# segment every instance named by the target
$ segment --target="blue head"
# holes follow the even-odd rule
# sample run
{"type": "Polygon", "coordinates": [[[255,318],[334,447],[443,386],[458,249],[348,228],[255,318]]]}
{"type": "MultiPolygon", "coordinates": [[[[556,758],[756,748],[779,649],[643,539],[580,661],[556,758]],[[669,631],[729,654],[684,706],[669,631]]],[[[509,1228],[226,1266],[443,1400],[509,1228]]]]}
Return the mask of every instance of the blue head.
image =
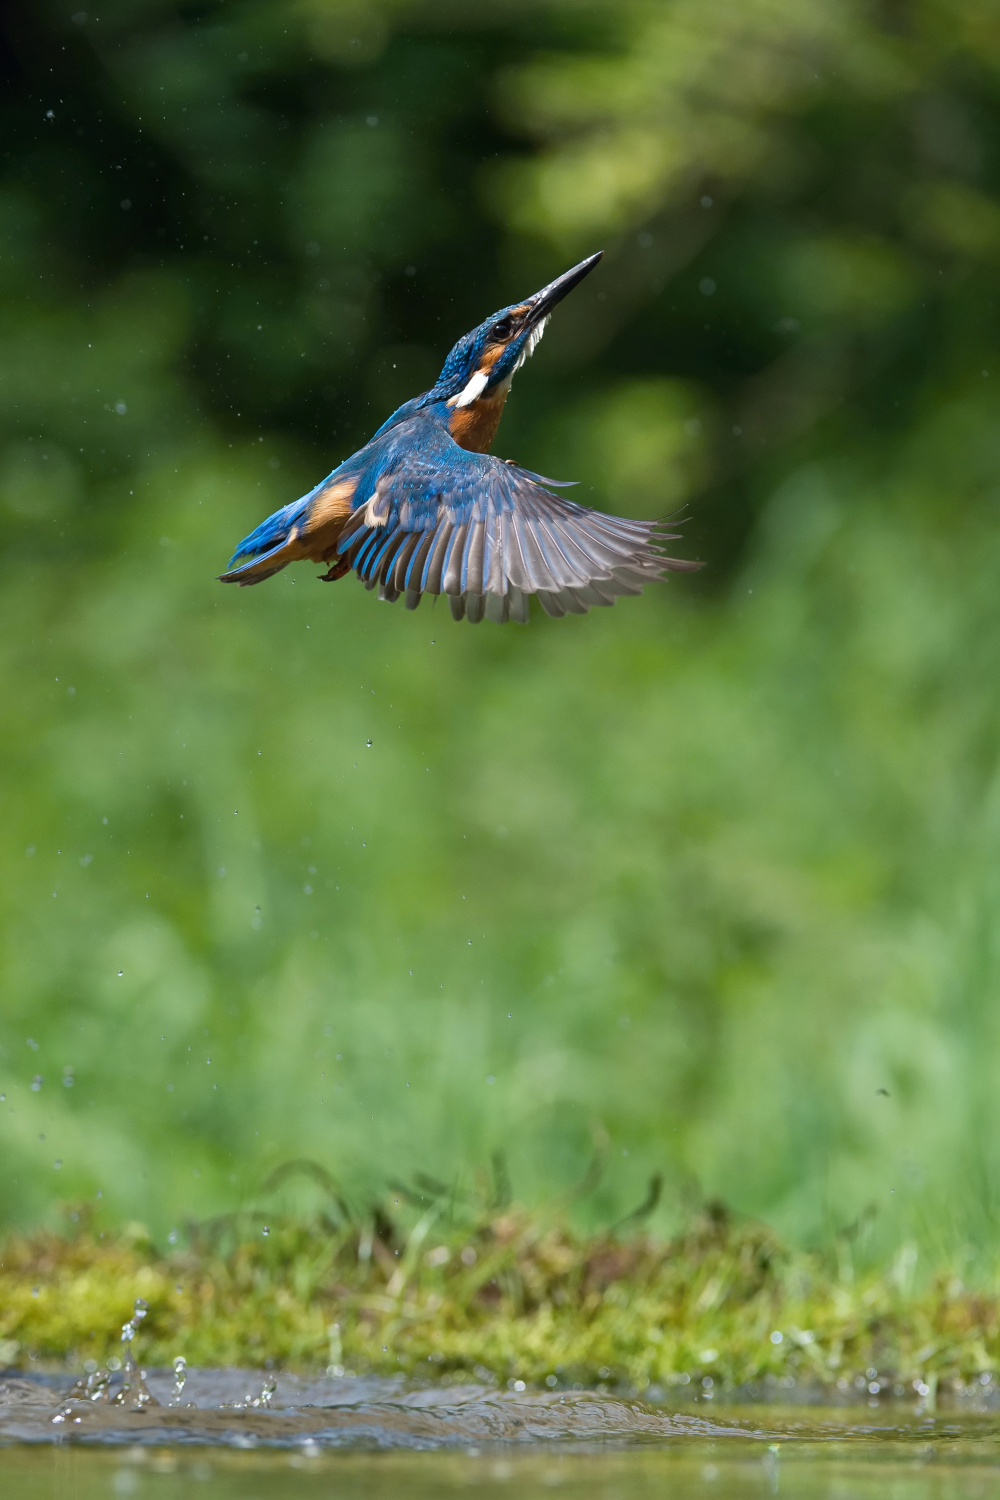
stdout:
{"type": "Polygon", "coordinates": [[[552,310],[593,268],[602,257],[603,252],[597,252],[524,301],[502,309],[457,341],[449,354],[432,394],[436,400],[444,399],[450,407],[461,408],[505,394],[514,373],[530,355],[540,340],[552,310]]]}

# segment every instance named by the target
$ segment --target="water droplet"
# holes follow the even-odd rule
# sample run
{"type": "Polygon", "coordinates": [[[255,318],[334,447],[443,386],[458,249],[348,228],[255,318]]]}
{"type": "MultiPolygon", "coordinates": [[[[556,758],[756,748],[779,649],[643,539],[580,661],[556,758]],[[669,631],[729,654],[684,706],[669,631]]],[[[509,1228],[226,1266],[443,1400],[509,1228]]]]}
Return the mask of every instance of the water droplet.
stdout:
{"type": "Polygon", "coordinates": [[[117,972],[118,977],[123,977],[123,970],[119,969],[117,972]]]}
{"type": "Polygon", "coordinates": [[[43,1075],[35,1075],[30,1086],[32,1091],[38,1092],[41,1088],[43,1083],[43,1075]]]}
{"type": "Polygon", "coordinates": [[[373,743],[371,739],[366,739],[366,748],[373,748],[373,743]]]}
{"type": "Polygon", "coordinates": [[[270,1235],[270,1230],[268,1226],[264,1226],[262,1229],[262,1235],[266,1237],[270,1235]]]}

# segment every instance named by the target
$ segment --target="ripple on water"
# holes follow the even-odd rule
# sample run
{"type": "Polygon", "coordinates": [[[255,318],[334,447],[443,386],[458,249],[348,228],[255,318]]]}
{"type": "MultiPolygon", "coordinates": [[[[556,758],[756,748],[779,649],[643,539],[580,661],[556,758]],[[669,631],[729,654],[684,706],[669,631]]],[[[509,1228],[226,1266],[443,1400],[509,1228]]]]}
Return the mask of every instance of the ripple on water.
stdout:
{"type": "Polygon", "coordinates": [[[87,1383],[11,1373],[0,1381],[0,1443],[116,1445],[175,1448],[205,1445],[238,1449],[277,1448],[319,1453],[328,1449],[486,1449],[532,1445],[648,1447],[705,1444],[743,1445],[756,1452],[782,1452],[784,1445],[862,1448],[876,1445],[880,1453],[925,1458],[932,1449],[957,1456],[973,1454],[992,1465],[1000,1464],[1000,1421],[996,1413],[931,1414],[912,1408],[886,1406],[876,1410],[758,1406],[713,1407],[710,1415],[697,1410],[668,1410],[611,1394],[501,1391],[484,1386],[417,1388],[392,1379],[274,1377],[243,1370],[138,1370],[126,1368],[104,1379],[96,1398],[87,1383]]]}

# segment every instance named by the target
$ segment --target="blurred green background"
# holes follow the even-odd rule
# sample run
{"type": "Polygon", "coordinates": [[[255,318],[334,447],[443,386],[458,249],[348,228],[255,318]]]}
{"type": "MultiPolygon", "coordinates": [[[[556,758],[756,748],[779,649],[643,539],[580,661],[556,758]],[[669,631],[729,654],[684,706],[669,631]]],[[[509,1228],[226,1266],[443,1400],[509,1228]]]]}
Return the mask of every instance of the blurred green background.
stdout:
{"type": "Polygon", "coordinates": [[[0,209],[0,531],[2,538],[0,1217],[31,1225],[69,1198],[155,1230],[256,1201],[269,1172],[295,1156],[318,1160],[359,1200],[418,1170],[468,1183],[501,1151],[517,1198],[538,1206],[572,1190],[597,1152],[604,1175],[572,1208],[581,1225],[614,1223],[663,1171],[660,1230],[710,1196],[813,1245],[861,1222],[872,1254],[912,1238],[933,1258],[995,1241],[1000,1209],[1000,310],[1000,13],[993,0],[463,0],[99,0],[41,1],[9,10],[5,26],[0,209]],[[516,388],[496,446],[532,469],[582,481],[578,498],[632,515],[687,511],[681,551],[708,566],[605,613],[501,629],[380,605],[353,580],[319,588],[309,567],[241,592],[213,582],[239,538],[359,446],[397,403],[429,385],[455,337],[602,246],[605,262],[565,304],[516,388]]]}

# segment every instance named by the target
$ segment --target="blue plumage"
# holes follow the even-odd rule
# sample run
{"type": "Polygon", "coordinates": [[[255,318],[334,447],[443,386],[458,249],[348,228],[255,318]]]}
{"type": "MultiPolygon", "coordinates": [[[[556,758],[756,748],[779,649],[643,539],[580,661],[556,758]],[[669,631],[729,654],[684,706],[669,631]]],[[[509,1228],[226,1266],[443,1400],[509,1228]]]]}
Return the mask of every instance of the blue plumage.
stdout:
{"type": "Polygon", "coordinates": [[[598,262],[597,254],[525,301],[502,310],[458,341],[450,353],[434,388],[401,406],[362,448],[305,496],[269,516],[238,547],[221,581],[252,584],[271,576],[292,561],[310,559],[331,565],[322,578],[330,582],[352,571],[390,602],[404,594],[407,606],[415,609],[424,593],[447,595],[455,618],[527,621],[529,596],[534,593],[549,614],[560,615],[612,603],[619,594],[636,593],[669,570],[691,570],[699,564],[665,557],[660,546],[670,537],[656,523],[603,515],[553,493],[562,486],[489,453],[513,374],[538,343],[552,307],[598,262]]]}

